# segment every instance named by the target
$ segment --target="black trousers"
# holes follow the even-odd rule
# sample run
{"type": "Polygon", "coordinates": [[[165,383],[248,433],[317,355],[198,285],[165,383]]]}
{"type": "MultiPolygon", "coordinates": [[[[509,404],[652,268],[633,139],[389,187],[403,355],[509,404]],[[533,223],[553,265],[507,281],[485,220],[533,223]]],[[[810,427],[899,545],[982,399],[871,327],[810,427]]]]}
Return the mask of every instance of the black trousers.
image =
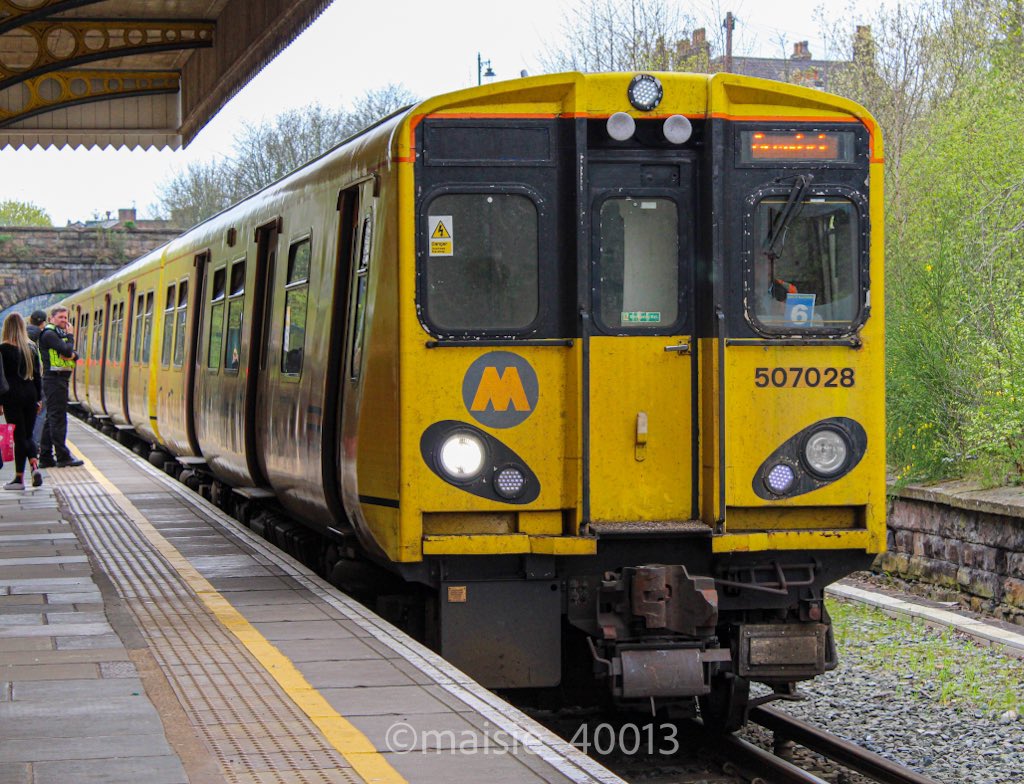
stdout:
{"type": "Polygon", "coordinates": [[[15,474],[23,474],[27,459],[35,457],[35,448],[32,439],[32,434],[36,416],[37,403],[17,403],[4,405],[4,416],[8,424],[14,424],[15,474]]]}
{"type": "Polygon", "coordinates": [[[67,413],[69,394],[69,374],[48,373],[43,375],[42,385],[45,404],[46,424],[43,429],[39,457],[45,460],[55,453],[56,461],[72,459],[65,442],[67,433],[67,413]]]}

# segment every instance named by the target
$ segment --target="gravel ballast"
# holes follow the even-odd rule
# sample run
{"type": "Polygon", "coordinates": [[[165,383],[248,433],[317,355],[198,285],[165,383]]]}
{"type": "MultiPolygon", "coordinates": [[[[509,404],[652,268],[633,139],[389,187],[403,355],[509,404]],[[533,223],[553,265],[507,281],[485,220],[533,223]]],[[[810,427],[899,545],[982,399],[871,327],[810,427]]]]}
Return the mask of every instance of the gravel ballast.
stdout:
{"type": "MultiPolygon", "coordinates": [[[[932,628],[919,621],[891,618],[875,608],[831,599],[828,606],[834,620],[840,660],[838,669],[801,687],[810,699],[800,702],[773,702],[773,706],[907,766],[944,784],[1022,784],[1024,774],[1024,661],[985,647],[952,630],[932,628]]],[[[770,743],[770,733],[752,726],[743,734],[762,745],[770,743]]],[[[832,781],[846,782],[860,779],[824,769],[823,774],[832,781]]]]}

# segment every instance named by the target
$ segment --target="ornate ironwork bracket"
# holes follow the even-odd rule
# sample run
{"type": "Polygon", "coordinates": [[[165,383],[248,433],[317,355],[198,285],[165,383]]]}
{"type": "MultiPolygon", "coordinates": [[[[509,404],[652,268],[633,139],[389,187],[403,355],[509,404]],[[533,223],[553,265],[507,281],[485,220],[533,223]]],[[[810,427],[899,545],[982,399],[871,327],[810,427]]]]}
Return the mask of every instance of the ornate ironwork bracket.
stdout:
{"type": "Polygon", "coordinates": [[[0,0],[0,34],[29,22],[45,18],[49,16],[79,7],[99,3],[103,0],[0,0]]]}
{"type": "Polygon", "coordinates": [[[54,72],[28,79],[6,91],[10,99],[0,104],[0,129],[32,116],[62,108],[96,101],[144,95],[173,94],[180,90],[180,73],[173,71],[70,70],[54,72]]]}
{"type": "Polygon", "coordinates": [[[163,51],[211,47],[214,40],[215,24],[207,21],[171,21],[153,22],[138,20],[117,22],[98,20],[45,20],[25,24],[5,36],[8,47],[15,43],[20,51],[0,53],[0,90],[52,71],[65,70],[73,66],[114,57],[163,51]]]}

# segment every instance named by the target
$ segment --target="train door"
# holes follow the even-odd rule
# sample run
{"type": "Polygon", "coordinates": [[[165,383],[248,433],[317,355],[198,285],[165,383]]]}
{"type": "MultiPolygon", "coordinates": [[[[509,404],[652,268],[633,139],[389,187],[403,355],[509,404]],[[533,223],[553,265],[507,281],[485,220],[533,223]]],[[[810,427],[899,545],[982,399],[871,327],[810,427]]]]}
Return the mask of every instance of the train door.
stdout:
{"type": "MultiPolygon", "coordinates": [[[[81,305],[75,305],[74,312],[71,321],[75,338],[76,353],[82,356],[83,336],[83,331],[85,327],[81,305]]],[[[84,382],[81,378],[82,370],[82,362],[76,362],[74,370],[71,375],[71,399],[81,402],[84,395],[84,382]],[[82,388],[80,391],[80,384],[82,388]]]]}
{"type": "Polygon", "coordinates": [[[104,296],[102,310],[98,312],[97,326],[97,344],[93,355],[97,363],[99,403],[99,411],[107,415],[105,380],[107,373],[108,352],[107,348],[110,329],[111,296],[109,293],[104,296]]]}
{"type": "Polygon", "coordinates": [[[132,424],[129,394],[130,385],[131,353],[136,284],[132,282],[128,286],[125,303],[124,326],[123,362],[121,382],[121,392],[124,418],[127,424],[132,424]]]}
{"type": "Polygon", "coordinates": [[[591,315],[586,324],[586,387],[584,393],[584,518],[592,522],[682,522],[697,518],[697,443],[694,346],[695,164],[694,158],[677,154],[658,156],[622,153],[591,157],[589,200],[591,215],[590,289],[591,315]]]}
{"type": "Polygon", "coordinates": [[[270,328],[272,321],[274,283],[276,272],[278,238],[282,228],[282,222],[279,218],[256,229],[257,253],[253,295],[253,305],[245,398],[245,439],[247,463],[250,475],[258,484],[266,485],[268,473],[265,456],[270,443],[269,423],[266,418],[270,408],[270,396],[268,367],[270,328]]]}
{"type": "MultiPolygon", "coordinates": [[[[333,358],[345,356],[346,347],[348,300],[352,263],[360,227],[360,187],[356,185],[340,192],[337,204],[339,219],[337,239],[337,258],[335,266],[328,356],[333,358]]],[[[344,408],[346,381],[344,362],[329,361],[327,371],[325,393],[325,401],[336,401],[335,405],[325,404],[322,438],[322,473],[326,499],[336,525],[346,518],[342,499],[341,452],[341,425],[344,408]]]]}
{"type": "Polygon", "coordinates": [[[186,418],[186,433],[193,455],[201,455],[196,424],[198,413],[195,403],[196,389],[196,374],[201,358],[200,344],[202,329],[202,321],[207,269],[210,259],[210,251],[205,251],[194,256],[194,271],[192,276],[193,284],[191,288],[192,297],[190,335],[185,362],[185,376],[184,387],[186,418]]]}

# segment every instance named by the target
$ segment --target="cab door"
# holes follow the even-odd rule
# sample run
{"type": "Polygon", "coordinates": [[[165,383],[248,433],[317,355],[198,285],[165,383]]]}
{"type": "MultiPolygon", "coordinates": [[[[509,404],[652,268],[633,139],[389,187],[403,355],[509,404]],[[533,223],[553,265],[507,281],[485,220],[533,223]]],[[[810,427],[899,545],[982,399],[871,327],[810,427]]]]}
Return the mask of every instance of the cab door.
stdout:
{"type": "Polygon", "coordinates": [[[585,320],[587,390],[584,396],[585,438],[585,518],[592,522],[633,523],[694,520],[697,516],[694,311],[693,302],[695,254],[695,160],[679,154],[661,157],[606,153],[600,160],[591,159],[589,198],[591,220],[590,285],[590,318],[585,320]]]}

